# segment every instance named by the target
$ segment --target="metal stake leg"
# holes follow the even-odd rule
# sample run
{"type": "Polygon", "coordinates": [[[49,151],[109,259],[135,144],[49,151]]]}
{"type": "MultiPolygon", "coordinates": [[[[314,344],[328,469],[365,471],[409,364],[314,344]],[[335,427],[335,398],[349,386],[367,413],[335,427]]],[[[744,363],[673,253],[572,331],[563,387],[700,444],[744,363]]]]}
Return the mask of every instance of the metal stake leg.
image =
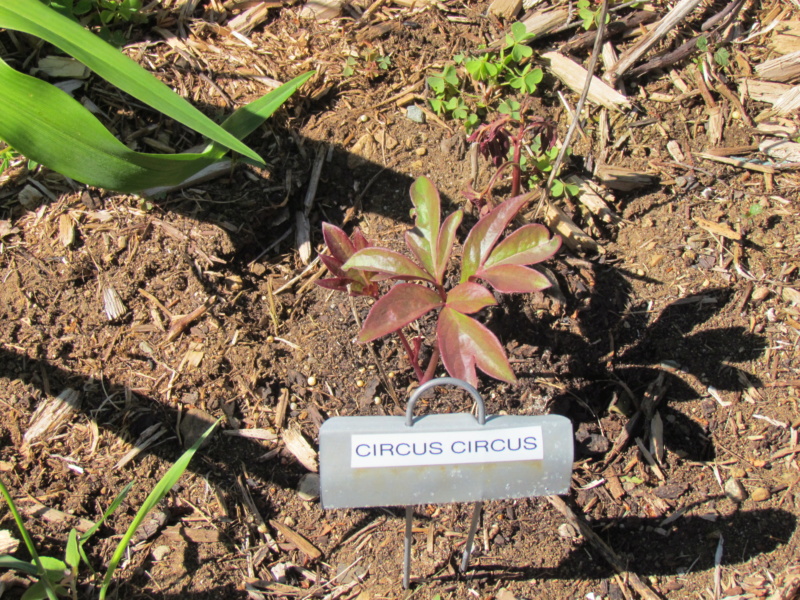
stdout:
{"type": "Polygon", "coordinates": [[[403,588],[408,590],[410,583],[411,548],[412,540],[412,525],[413,509],[410,505],[406,507],[405,526],[404,555],[403,588]]]}
{"type": "Polygon", "coordinates": [[[461,565],[461,572],[465,572],[467,568],[473,545],[475,535],[480,518],[483,502],[479,502],[475,503],[469,531],[461,565]]]}

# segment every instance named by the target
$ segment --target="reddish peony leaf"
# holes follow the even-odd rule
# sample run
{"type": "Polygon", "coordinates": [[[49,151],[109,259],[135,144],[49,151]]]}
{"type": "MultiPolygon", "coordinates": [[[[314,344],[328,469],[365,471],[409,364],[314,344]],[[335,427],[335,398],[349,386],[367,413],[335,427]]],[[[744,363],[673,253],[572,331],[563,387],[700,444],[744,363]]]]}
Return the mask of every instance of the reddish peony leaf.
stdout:
{"type": "Polygon", "coordinates": [[[499,243],[486,260],[483,266],[487,267],[506,264],[521,265],[529,265],[541,262],[553,256],[560,247],[561,243],[560,235],[549,238],[549,230],[541,224],[531,224],[522,227],[509,235],[499,243]]]}
{"type": "Polygon", "coordinates": [[[475,320],[446,306],[440,313],[437,331],[437,337],[443,362],[449,374],[454,377],[464,380],[477,387],[476,366],[487,375],[509,383],[514,383],[516,378],[509,364],[502,346],[495,335],[487,328],[475,320]]]}
{"type": "Polygon", "coordinates": [[[479,271],[476,276],[487,281],[498,291],[504,293],[531,293],[545,289],[551,285],[548,279],[540,272],[528,267],[516,265],[500,265],[479,271]]]}
{"type": "Polygon", "coordinates": [[[327,255],[321,254],[320,253],[319,258],[332,274],[337,277],[345,277],[345,274],[341,267],[343,263],[335,257],[327,255]]]}
{"type": "Polygon", "coordinates": [[[458,210],[447,217],[442,225],[438,239],[438,245],[436,251],[436,271],[434,274],[438,283],[442,285],[455,241],[456,232],[463,218],[463,212],[458,210]]]}
{"type": "Polygon", "coordinates": [[[415,279],[433,282],[432,276],[406,257],[396,252],[380,248],[371,247],[356,252],[342,267],[345,271],[349,269],[357,269],[382,273],[392,278],[399,279],[415,279]]]}
{"type": "Polygon", "coordinates": [[[525,204],[533,197],[531,192],[508,200],[499,205],[475,225],[470,232],[464,245],[462,260],[462,266],[461,283],[465,282],[480,269],[507,226],[525,204]]]}
{"type": "Polygon", "coordinates": [[[347,235],[342,229],[326,222],[322,222],[322,227],[324,240],[332,256],[342,263],[346,262],[357,250],[347,235]]]}
{"type": "Polygon", "coordinates": [[[468,314],[474,313],[488,306],[495,305],[496,301],[491,292],[481,285],[473,282],[466,282],[458,285],[448,292],[446,306],[461,313],[468,314]]]}
{"type": "Polygon", "coordinates": [[[337,277],[333,278],[320,279],[317,283],[317,285],[324,288],[333,290],[337,291],[348,292],[348,285],[353,281],[348,278],[337,277]]]}
{"type": "Polygon", "coordinates": [[[432,310],[445,304],[440,297],[434,290],[418,284],[402,283],[396,285],[384,296],[377,301],[368,314],[358,338],[362,342],[368,342],[398,330],[432,310]]]}

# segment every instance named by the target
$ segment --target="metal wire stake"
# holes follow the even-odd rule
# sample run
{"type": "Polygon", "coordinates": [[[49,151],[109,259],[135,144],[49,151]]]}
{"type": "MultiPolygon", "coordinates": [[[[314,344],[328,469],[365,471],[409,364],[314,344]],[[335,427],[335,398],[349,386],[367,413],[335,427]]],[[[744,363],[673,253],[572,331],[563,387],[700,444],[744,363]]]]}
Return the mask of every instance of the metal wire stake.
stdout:
{"type": "Polygon", "coordinates": [[[411,545],[412,541],[412,525],[413,509],[410,505],[406,507],[405,526],[404,557],[403,586],[404,589],[408,589],[410,584],[411,545]]]}
{"type": "Polygon", "coordinates": [[[475,503],[469,531],[461,565],[461,571],[462,573],[466,571],[472,550],[475,535],[480,518],[483,502],[481,501],[475,503]]]}

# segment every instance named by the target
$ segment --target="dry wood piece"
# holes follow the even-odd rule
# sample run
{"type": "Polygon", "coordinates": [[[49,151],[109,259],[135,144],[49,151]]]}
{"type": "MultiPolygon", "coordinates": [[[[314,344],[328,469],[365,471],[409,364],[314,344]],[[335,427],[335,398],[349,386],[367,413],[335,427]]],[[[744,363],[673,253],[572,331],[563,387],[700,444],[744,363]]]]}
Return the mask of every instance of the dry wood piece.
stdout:
{"type": "Polygon", "coordinates": [[[274,520],[270,520],[270,524],[288,540],[288,541],[296,546],[311,559],[314,560],[322,556],[322,552],[304,537],[287,526],[280,523],[274,520]]]}
{"type": "Polygon", "coordinates": [[[330,20],[341,16],[343,0],[311,0],[304,5],[300,12],[300,16],[306,18],[313,18],[319,21],[330,20]]]}
{"type": "Polygon", "coordinates": [[[658,377],[652,382],[648,386],[641,404],[637,410],[620,433],[614,443],[612,448],[605,457],[605,465],[610,465],[619,454],[627,445],[642,420],[649,424],[651,421],[657,406],[666,393],[667,387],[664,382],[665,378],[664,373],[659,373],[658,377]]]}
{"type": "Polygon", "coordinates": [[[703,152],[693,153],[694,155],[704,159],[750,170],[763,173],[774,174],[779,171],[774,166],[756,163],[742,158],[735,158],[719,156],[703,152]]]}
{"type": "MultiPolygon", "coordinates": [[[[650,23],[658,18],[658,13],[646,10],[642,10],[628,15],[621,20],[613,21],[607,24],[603,37],[604,40],[644,24],[650,23]]],[[[587,31],[574,36],[560,47],[561,53],[571,53],[581,49],[590,47],[594,42],[596,35],[596,31],[587,31]]]]}
{"type": "Polygon", "coordinates": [[[629,169],[600,163],[596,168],[595,173],[596,178],[605,186],[611,189],[622,191],[630,191],[651,185],[657,181],[657,177],[629,169]]]}
{"type": "Polygon", "coordinates": [[[605,222],[611,224],[619,223],[623,220],[608,206],[607,201],[612,200],[604,192],[601,188],[592,182],[577,176],[573,175],[568,177],[565,181],[570,184],[579,186],[581,191],[578,197],[578,201],[589,209],[596,217],[605,222]]]}
{"type": "Polygon", "coordinates": [[[604,249],[581,229],[559,208],[549,203],[545,212],[545,220],[548,226],[562,237],[563,242],[574,251],[583,252],[597,252],[604,253],[604,249]]]}
{"type": "Polygon", "coordinates": [[[629,571],[625,563],[619,557],[594,531],[586,522],[579,518],[565,502],[559,496],[547,496],[546,500],[564,516],[568,523],[581,533],[587,540],[619,574],[626,576],[629,583],[640,596],[646,600],[660,600],[659,596],[655,593],[634,573],[629,571]]]}
{"type": "Polygon", "coordinates": [[[800,143],[774,138],[763,140],[759,146],[759,150],[777,161],[784,162],[796,163],[800,162],[800,143]]]}
{"type": "Polygon", "coordinates": [[[228,22],[228,27],[233,31],[242,35],[246,35],[261,23],[266,20],[269,8],[278,7],[282,6],[283,2],[261,2],[243,12],[228,22]]]}
{"type": "Polygon", "coordinates": [[[772,81],[785,82],[792,81],[800,77],[800,50],[787,55],[774,58],[756,66],[755,70],[757,75],[763,79],[772,81]]]}
{"type": "Polygon", "coordinates": [[[489,7],[489,11],[493,14],[504,19],[512,19],[519,13],[522,8],[522,0],[493,0],[489,7]]]}
{"type": "Polygon", "coordinates": [[[769,46],[776,52],[780,54],[789,54],[800,50],[800,21],[793,20],[791,21],[782,21],[775,27],[774,32],[769,42],[769,46]]]}
{"type": "MultiPolygon", "coordinates": [[[[546,62],[551,72],[568,87],[577,93],[581,93],[586,83],[588,72],[582,66],[560,53],[552,51],[540,55],[546,62]]],[[[630,107],[630,103],[626,97],[609,86],[597,77],[593,75],[587,98],[591,102],[613,110],[630,107]]]]}
{"type": "MultiPolygon", "coordinates": [[[[528,33],[538,36],[552,31],[566,22],[570,12],[565,8],[557,8],[555,9],[541,9],[533,12],[521,21],[525,26],[528,33]]],[[[502,44],[503,40],[498,40],[492,45],[502,44]]]]}
{"type": "Polygon", "coordinates": [[[714,234],[739,242],[743,239],[742,234],[735,231],[726,225],[713,222],[700,217],[693,219],[700,227],[714,234]]]}
{"type": "Polygon", "coordinates": [[[672,29],[699,6],[702,0],[681,0],[653,29],[644,36],[632,47],[625,52],[611,71],[605,77],[613,84],[629,70],[635,62],[663,38],[672,29]]]}
{"type": "Polygon", "coordinates": [[[12,554],[16,551],[18,547],[20,542],[11,535],[10,531],[6,530],[0,530],[0,554],[12,554]]]}
{"type": "Polygon", "coordinates": [[[739,84],[739,91],[754,101],[769,103],[774,105],[781,96],[793,88],[789,84],[753,79],[743,79],[739,84]]]}
{"type": "Polygon", "coordinates": [[[175,339],[192,323],[210,309],[216,302],[216,296],[210,296],[202,305],[187,315],[175,317],[166,336],[166,341],[170,342],[175,339]]]}
{"type": "Polygon", "coordinates": [[[24,435],[22,447],[24,453],[31,445],[46,435],[55,435],[59,430],[81,406],[81,393],[71,388],[65,388],[57,398],[47,399],[38,406],[31,419],[31,424],[24,435]]]}
{"type": "Polygon", "coordinates": [[[283,432],[282,438],[287,450],[293,454],[301,464],[310,471],[314,472],[318,471],[317,453],[306,440],[297,427],[290,427],[283,432]]]}
{"type": "Polygon", "coordinates": [[[80,533],[84,533],[95,525],[92,521],[74,516],[56,509],[48,507],[33,499],[24,497],[15,500],[19,511],[29,517],[34,517],[39,518],[45,521],[63,526],[72,526],[80,533]]]}

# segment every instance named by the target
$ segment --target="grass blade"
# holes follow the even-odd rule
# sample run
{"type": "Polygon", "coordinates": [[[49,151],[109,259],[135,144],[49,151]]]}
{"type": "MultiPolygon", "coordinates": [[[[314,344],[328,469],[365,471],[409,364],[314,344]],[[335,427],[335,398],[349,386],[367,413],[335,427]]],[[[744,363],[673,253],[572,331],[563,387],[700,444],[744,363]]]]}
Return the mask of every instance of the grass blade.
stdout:
{"type": "Polygon", "coordinates": [[[150,493],[136,514],[133,521],[116,548],[110,562],[100,590],[100,600],[104,600],[116,569],[127,547],[136,531],[151,510],[161,501],[177,482],[185,470],[199,447],[213,431],[219,422],[219,420],[209,427],[206,431],[173,465],[150,493]]]}
{"type": "Polygon", "coordinates": [[[0,137],[22,154],[56,171],[87,184],[124,192],[134,192],[150,186],[175,185],[217,160],[204,154],[185,154],[163,155],[134,152],[120,142],[83,106],[63,91],[43,81],[17,72],[0,59],[0,137]]]}
{"type": "Polygon", "coordinates": [[[263,161],[256,153],[233,135],[216,124],[150,73],[115,48],[70,19],[47,7],[38,0],[0,0],[0,26],[36,36],[52,44],[77,59],[106,80],[148,105],[214,141],[245,156],[261,165],[263,161]]]}
{"type": "Polygon", "coordinates": [[[37,566],[31,563],[23,561],[9,555],[0,555],[0,569],[11,569],[26,573],[35,576],[39,573],[37,566]]]}
{"type": "Polygon", "coordinates": [[[56,600],[57,596],[50,582],[47,577],[47,572],[44,567],[33,542],[11,497],[1,478],[0,481],[0,493],[5,500],[10,510],[24,542],[36,566],[37,570],[35,574],[39,577],[39,581],[43,583],[44,588],[47,595],[50,600],[56,600]]]}

